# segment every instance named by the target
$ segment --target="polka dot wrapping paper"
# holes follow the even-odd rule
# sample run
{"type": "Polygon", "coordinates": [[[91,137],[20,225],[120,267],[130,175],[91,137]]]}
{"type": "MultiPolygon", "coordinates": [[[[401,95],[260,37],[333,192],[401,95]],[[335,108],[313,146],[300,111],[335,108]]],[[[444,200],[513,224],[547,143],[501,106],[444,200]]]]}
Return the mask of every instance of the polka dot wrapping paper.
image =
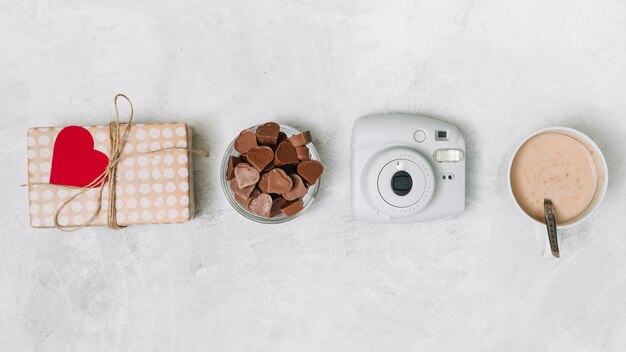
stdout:
{"type": "MultiPolygon", "coordinates": [[[[120,225],[166,223],[178,223],[188,221],[194,213],[191,153],[192,130],[183,123],[164,123],[162,124],[133,124],[120,161],[117,167],[116,184],[116,205],[117,221],[120,225]]],[[[59,185],[49,184],[55,140],[62,128],[30,128],[28,132],[28,152],[29,208],[31,226],[37,228],[54,227],[54,217],[56,212],[67,199],[80,192],[81,189],[59,185]]],[[[58,221],[61,226],[79,226],[91,218],[97,206],[98,188],[93,188],[73,200],[60,211],[58,221]]],[[[85,126],[93,138],[95,149],[109,156],[111,145],[108,126],[85,126]]],[[[96,219],[91,225],[107,225],[108,187],[103,190],[102,209],[96,219]]]]}

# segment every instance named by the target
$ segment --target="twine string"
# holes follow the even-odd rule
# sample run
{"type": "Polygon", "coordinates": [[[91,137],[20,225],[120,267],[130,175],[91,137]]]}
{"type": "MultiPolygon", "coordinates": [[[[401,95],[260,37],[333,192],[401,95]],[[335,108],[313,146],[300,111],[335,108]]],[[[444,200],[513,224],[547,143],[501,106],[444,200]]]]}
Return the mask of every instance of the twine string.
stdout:
{"type": "Polygon", "coordinates": [[[128,97],[123,94],[117,94],[114,99],[115,113],[115,120],[109,123],[109,133],[111,145],[111,151],[108,165],[102,173],[86,186],[82,187],[81,191],[64,201],[55,213],[54,220],[55,227],[63,231],[74,231],[90,225],[96,220],[102,208],[102,198],[104,189],[108,184],[108,207],[107,226],[113,229],[118,229],[126,226],[117,224],[116,201],[116,184],[117,166],[121,158],[123,149],[128,138],[134,115],[134,106],[128,97]],[[58,220],[61,212],[66,206],[98,184],[97,204],[90,218],[81,224],[73,226],[61,225],[58,220]],[[130,107],[130,112],[128,120],[125,124],[123,133],[120,137],[120,122],[118,102],[118,98],[124,98],[128,103],[130,107]]]}

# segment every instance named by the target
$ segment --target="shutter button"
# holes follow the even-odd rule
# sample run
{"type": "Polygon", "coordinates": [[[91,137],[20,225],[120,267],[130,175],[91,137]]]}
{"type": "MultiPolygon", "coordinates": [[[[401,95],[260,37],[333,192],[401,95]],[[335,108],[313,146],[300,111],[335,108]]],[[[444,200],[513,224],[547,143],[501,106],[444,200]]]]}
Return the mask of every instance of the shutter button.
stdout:
{"type": "Polygon", "coordinates": [[[426,135],[425,131],[421,130],[419,130],[414,133],[414,138],[416,142],[421,143],[425,141],[426,139],[426,135]]]}

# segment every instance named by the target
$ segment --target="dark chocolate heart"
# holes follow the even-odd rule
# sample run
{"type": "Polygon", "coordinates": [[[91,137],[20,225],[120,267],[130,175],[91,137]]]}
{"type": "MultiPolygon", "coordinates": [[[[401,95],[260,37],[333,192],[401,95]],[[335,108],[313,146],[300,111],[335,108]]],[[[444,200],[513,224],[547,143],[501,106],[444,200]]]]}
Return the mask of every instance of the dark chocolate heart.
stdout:
{"type": "Polygon", "coordinates": [[[305,146],[297,146],[299,147],[295,147],[297,156],[300,161],[306,161],[310,160],[309,153],[310,155],[309,148],[305,146]]]}
{"type": "Polygon", "coordinates": [[[280,197],[274,199],[272,205],[270,215],[270,217],[274,217],[281,214],[281,207],[283,207],[287,202],[284,198],[280,197]]]}
{"type": "Polygon", "coordinates": [[[230,156],[228,161],[227,172],[227,180],[230,180],[234,178],[234,170],[235,166],[241,162],[241,158],[239,157],[234,156],[230,156]]]}
{"type": "Polygon", "coordinates": [[[301,197],[305,195],[309,191],[300,176],[295,174],[288,175],[292,180],[293,185],[291,189],[287,192],[282,194],[285,200],[292,201],[301,197]]]}
{"type": "Polygon", "coordinates": [[[277,166],[292,164],[297,164],[299,161],[296,151],[295,147],[288,141],[283,141],[277,148],[274,154],[274,164],[277,166]]]}
{"type": "Polygon", "coordinates": [[[253,147],[248,150],[247,157],[248,163],[257,169],[257,171],[262,171],[274,158],[274,154],[273,150],[269,147],[265,146],[256,146],[258,147],[253,147]]]}
{"type": "Polygon", "coordinates": [[[247,129],[241,132],[235,142],[234,147],[236,151],[242,154],[246,154],[250,148],[257,146],[257,140],[255,132],[247,129]]]}
{"type": "Polygon", "coordinates": [[[269,171],[275,167],[274,162],[273,164],[273,160],[262,170],[265,171],[269,171]]]}
{"type": "Polygon", "coordinates": [[[312,141],[312,137],[310,131],[306,131],[295,135],[287,139],[296,147],[306,145],[312,141]]]}
{"type": "Polygon", "coordinates": [[[294,215],[303,209],[303,205],[301,201],[298,199],[297,200],[290,202],[285,203],[281,208],[281,212],[286,216],[290,216],[294,215]]]}
{"type": "Polygon", "coordinates": [[[280,127],[277,123],[273,122],[268,122],[256,128],[256,138],[259,144],[270,145],[276,145],[278,137],[280,131],[280,127]]]}
{"type": "Polygon", "coordinates": [[[268,192],[269,182],[269,178],[268,172],[266,172],[262,174],[261,173],[260,178],[258,183],[258,187],[262,192],[266,193],[270,193],[268,192]]]}
{"type": "Polygon", "coordinates": [[[270,193],[280,194],[290,191],[293,185],[293,181],[282,169],[276,168],[264,174],[265,182],[260,182],[259,187],[265,188],[265,192],[270,193]],[[264,183],[267,182],[266,186],[264,183]]]}
{"type": "Polygon", "coordinates": [[[279,132],[277,140],[277,145],[286,140],[287,140],[288,137],[287,136],[284,132],[279,132]]]}
{"type": "Polygon", "coordinates": [[[320,161],[314,160],[309,161],[304,161],[298,164],[297,171],[300,176],[310,185],[315,184],[323,172],[323,166],[320,161]]]}

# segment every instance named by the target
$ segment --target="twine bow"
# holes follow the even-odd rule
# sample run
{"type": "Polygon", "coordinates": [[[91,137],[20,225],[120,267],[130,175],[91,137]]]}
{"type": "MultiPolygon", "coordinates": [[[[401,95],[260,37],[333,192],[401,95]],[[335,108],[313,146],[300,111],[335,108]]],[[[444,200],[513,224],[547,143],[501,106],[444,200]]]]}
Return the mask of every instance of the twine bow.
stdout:
{"type": "Polygon", "coordinates": [[[108,207],[107,226],[113,229],[118,229],[126,226],[117,224],[116,201],[116,183],[117,167],[122,155],[125,144],[128,138],[134,114],[134,108],[132,103],[126,95],[122,94],[117,94],[114,99],[115,111],[115,120],[109,123],[109,133],[111,145],[111,151],[108,165],[102,173],[86,186],[82,187],[81,191],[64,201],[60,207],[56,210],[54,218],[54,224],[56,228],[65,231],[74,231],[87,226],[93,223],[99,215],[102,208],[102,198],[104,189],[108,184],[108,207]],[[87,221],[82,224],[74,226],[61,225],[58,220],[60,214],[63,209],[75,199],[87,192],[98,183],[97,205],[92,215],[87,221]],[[120,136],[120,129],[121,125],[119,116],[118,99],[123,97],[128,103],[130,107],[130,114],[128,120],[125,124],[122,134],[120,136]]]}

